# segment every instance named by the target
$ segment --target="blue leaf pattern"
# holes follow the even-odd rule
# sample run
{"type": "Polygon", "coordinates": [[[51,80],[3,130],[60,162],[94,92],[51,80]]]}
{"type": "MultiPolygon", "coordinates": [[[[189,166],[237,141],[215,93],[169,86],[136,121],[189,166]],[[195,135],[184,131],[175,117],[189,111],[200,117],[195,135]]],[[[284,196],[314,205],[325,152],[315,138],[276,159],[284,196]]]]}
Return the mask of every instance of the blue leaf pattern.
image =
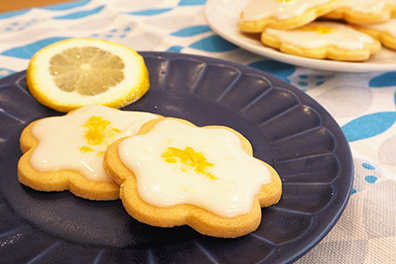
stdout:
{"type": "Polygon", "coordinates": [[[378,87],[395,86],[396,84],[396,72],[390,72],[383,74],[374,78],[370,80],[369,85],[371,87],[378,87]]]}
{"type": "Polygon", "coordinates": [[[172,8],[164,8],[160,9],[150,9],[138,11],[136,12],[131,12],[127,14],[129,14],[143,16],[152,16],[168,12],[172,10],[172,8]]]}
{"type": "Polygon", "coordinates": [[[86,0],[82,1],[75,1],[63,3],[55,5],[45,6],[40,8],[43,9],[51,11],[62,11],[72,9],[78,7],[84,6],[90,2],[92,0],[86,0]]]}
{"type": "Polygon", "coordinates": [[[208,37],[200,40],[188,46],[194,49],[211,52],[224,52],[233,50],[238,48],[238,47],[231,43],[216,35],[214,36],[208,37]]]}
{"type": "Polygon", "coordinates": [[[5,51],[1,53],[1,55],[13,57],[23,59],[31,59],[36,52],[42,48],[53,43],[63,40],[68,39],[68,37],[56,37],[52,38],[49,38],[41,40],[38,41],[27,45],[14,48],[5,51]]]}
{"type": "Polygon", "coordinates": [[[205,4],[207,0],[181,0],[178,5],[180,6],[184,6],[199,5],[203,5],[205,4]]]}
{"type": "Polygon", "coordinates": [[[98,13],[106,6],[101,6],[94,9],[90,10],[76,12],[69,14],[55,17],[52,19],[60,19],[58,20],[64,19],[71,20],[78,19],[93,15],[98,13]]]}
{"type": "Polygon", "coordinates": [[[287,78],[295,72],[295,66],[292,65],[270,60],[263,60],[261,61],[255,62],[247,65],[252,67],[272,74],[279,78],[288,82],[290,82],[287,78]]]}
{"type": "Polygon", "coordinates": [[[166,52],[173,52],[180,53],[180,51],[185,47],[181,46],[173,46],[169,48],[166,52]]]}
{"type": "Polygon", "coordinates": [[[27,9],[23,10],[11,12],[7,12],[7,13],[0,14],[0,19],[5,19],[17,16],[20,16],[30,11],[30,9],[27,9]]]}
{"type": "Polygon", "coordinates": [[[396,112],[379,112],[359,117],[342,126],[342,129],[348,141],[349,142],[353,142],[359,140],[365,139],[376,136],[384,132],[390,128],[394,124],[396,120],[396,112]]]}

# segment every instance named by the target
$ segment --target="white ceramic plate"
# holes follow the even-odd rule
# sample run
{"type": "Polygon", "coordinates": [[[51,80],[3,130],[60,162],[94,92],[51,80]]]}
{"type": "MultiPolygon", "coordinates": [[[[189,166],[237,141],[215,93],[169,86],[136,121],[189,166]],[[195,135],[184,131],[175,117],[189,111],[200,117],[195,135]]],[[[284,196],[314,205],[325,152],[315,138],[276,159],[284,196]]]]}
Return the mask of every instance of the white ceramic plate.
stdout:
{"type": "Polygon", "coordinates": [[[242,48],[265,57],[286,63],[316,69],[343,72],[359,72],[382,71],[396,71],[396,51],[392,51],[383,47],[380,52],[373,56],[367,62],[344,62],[325,60],[312,59],[291,55],[285,54],[271,48],[265,46],[260,42],[259,37],[255,37],[244,34],[239,30],[238,25],[239,15],[242,10],[250,0],[208,0],[205,5],[205,15],[209,25],[214,32],[230,42],[242,48]]]}

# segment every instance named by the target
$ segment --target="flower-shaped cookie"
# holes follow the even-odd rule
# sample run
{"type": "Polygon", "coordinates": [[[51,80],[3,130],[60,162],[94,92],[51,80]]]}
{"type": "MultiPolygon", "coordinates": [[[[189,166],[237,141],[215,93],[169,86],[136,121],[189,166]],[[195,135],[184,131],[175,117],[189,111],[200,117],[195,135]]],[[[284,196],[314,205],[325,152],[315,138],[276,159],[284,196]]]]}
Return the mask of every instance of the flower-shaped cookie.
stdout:
{"type": "Polygon", "coordinates": [[[373,54],[377,53],[381,48],[381,43],[377,40],[368,35],[353,29],[351,26],[333,22],[312,22],[302,27],[290,30],[278,30],[267,28],[261,35],[261,41],[266,45],[278,49],[282,52],[299,56],[320,59],[328,59],[344,61],[362,61],[366,60],[373,54]]]}
{"type": "Polygon", "coordinates": [[[119,187],[107,174],[103,168],[103,156],[109,144],[122,137],[133,135],[139,131],[141,125],[157,116],[149,113],[126,111],[121,111],[117,109],[95,105],[80,108],[64,116],[46,118],[32,122],[23,131],[20,138],[20,143],[23,154],[18,163],[18,177],[20,182],[36,190],[43,191],[59,191],[68,190],[77,196],[93,200],[113,200],[119,198],[119,187]]]}
{"type": "Polygon", "coordinates": [[[137,220],[150,225],[162,227],[170,227],[182,225],[189,225],[202,234],[219,237],[236,237],[244,235],[257,229],[261,219],[261,207],[269,206],[277,203],[280,198],[282,190],[280,178],[273,168],[252,156],[252,149],[249,141],[237,132],[227,127],[215,126],[210,126],[199,128],[184,120],[171,118],[161,118],[147,122],[136,136],[117,140],[107,149],[104,160],[104,168],[108,173],[120,186],[120,197],[127,212],[137,220]]]}

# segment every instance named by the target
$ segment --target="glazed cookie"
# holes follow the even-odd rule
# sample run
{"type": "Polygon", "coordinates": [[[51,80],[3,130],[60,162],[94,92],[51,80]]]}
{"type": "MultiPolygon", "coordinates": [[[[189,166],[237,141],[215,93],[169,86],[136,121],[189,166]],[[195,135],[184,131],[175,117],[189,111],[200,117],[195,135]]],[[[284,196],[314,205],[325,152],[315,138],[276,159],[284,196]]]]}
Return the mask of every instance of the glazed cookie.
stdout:
{"type": "Polygon", "coordinates": [[[350,23],[367,24],[374,23],[378,23],[387,21],[391,18],[392,14],[395,4],[387,3],[387,0],[342,0],[338,8],[333,11],[326,14],[322,17],[336,19],[342,19],[350,23]]]}
{"type": "Polygon", "coordinates": [[[158,116],[149,113],[126,111],[95,105],[81,108],[60,117],[50,117],[31,122],[23,131],[20,138],[20,146],[23,154],[18,163],[18,178],[21,183],[38,191],[59,191],[68,190],[77,196],[92,200],[113,200],[119,198],[119,186],[107,174],[103,168],[103,155],[109,144],[121,137],[136,135],[142,124],[158,116]]]}
{"type": "Polygon", "coordinates": [[[341,0],[253,0],[244,8],[240,15],[239,27],[241,31],[248,33],[260,33],[267,27],[278,29],[292,29],[304,25],[329,12],[336,8],[341,0]]]}
{"type": "Polygon", "coordinates": [[[281,197],[282,187],[280,178],[272,167],[252,156],[252,148],[248,140],[237,132],[227,127],[217,126],[198,127],[184,120],[172,118],[161,118],[147,122],[136,136],[118,140],[111,144],[106,152],[104,160],[104,168],[108,173],[120,186],[120,197],[127,212],[138,221],[154,226],[165,227],[188,225],[203,234],[216,237],[232,238],[245,235],[257,229],[261,220],[261,207],[266,207],[277,203],[281,197]]]}
{"type": "Polygon", "coordinates": [[[381,43],[377,40],[368,35],[354,29],[350,26],[332,22],[313,22],[305,26],[291,30],[277,30],[268,28],[261,34],[261,39],[264,44],[274,48],[278,49],[282,52],[299,56],[320,59],[328,59],[344,61],[362,61],[366,60],[381,49],[381,43]]]}
{"type": "Polygon", "coordinates": [[[353,27],[363,32],[368,34],[377,39],[385,46],[391,49],[396,50],[396,18],[392,18],[392,19],[384,23],[373,24],[367,25],[353,25],[353,27]]]}

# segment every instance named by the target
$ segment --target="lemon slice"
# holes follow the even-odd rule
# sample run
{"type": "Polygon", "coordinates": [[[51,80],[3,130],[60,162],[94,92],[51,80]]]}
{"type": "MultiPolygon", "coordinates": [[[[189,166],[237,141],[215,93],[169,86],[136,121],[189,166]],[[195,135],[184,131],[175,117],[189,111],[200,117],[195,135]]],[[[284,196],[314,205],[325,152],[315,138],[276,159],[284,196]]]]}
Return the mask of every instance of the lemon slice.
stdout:
{"type": "Polygon", "coordinates": [[[149,82],[148,71],[143,58],[133,49],[114,43],[98,39],[74,38],[52,44],[40,50],[34,55],[29,64],[26,75],[27,86],[34,98],[44,105],[60,112],[67,112],[86,105],[102,105],[119,108],[132,103],[141,98],[149,90],[149,82]]]}

